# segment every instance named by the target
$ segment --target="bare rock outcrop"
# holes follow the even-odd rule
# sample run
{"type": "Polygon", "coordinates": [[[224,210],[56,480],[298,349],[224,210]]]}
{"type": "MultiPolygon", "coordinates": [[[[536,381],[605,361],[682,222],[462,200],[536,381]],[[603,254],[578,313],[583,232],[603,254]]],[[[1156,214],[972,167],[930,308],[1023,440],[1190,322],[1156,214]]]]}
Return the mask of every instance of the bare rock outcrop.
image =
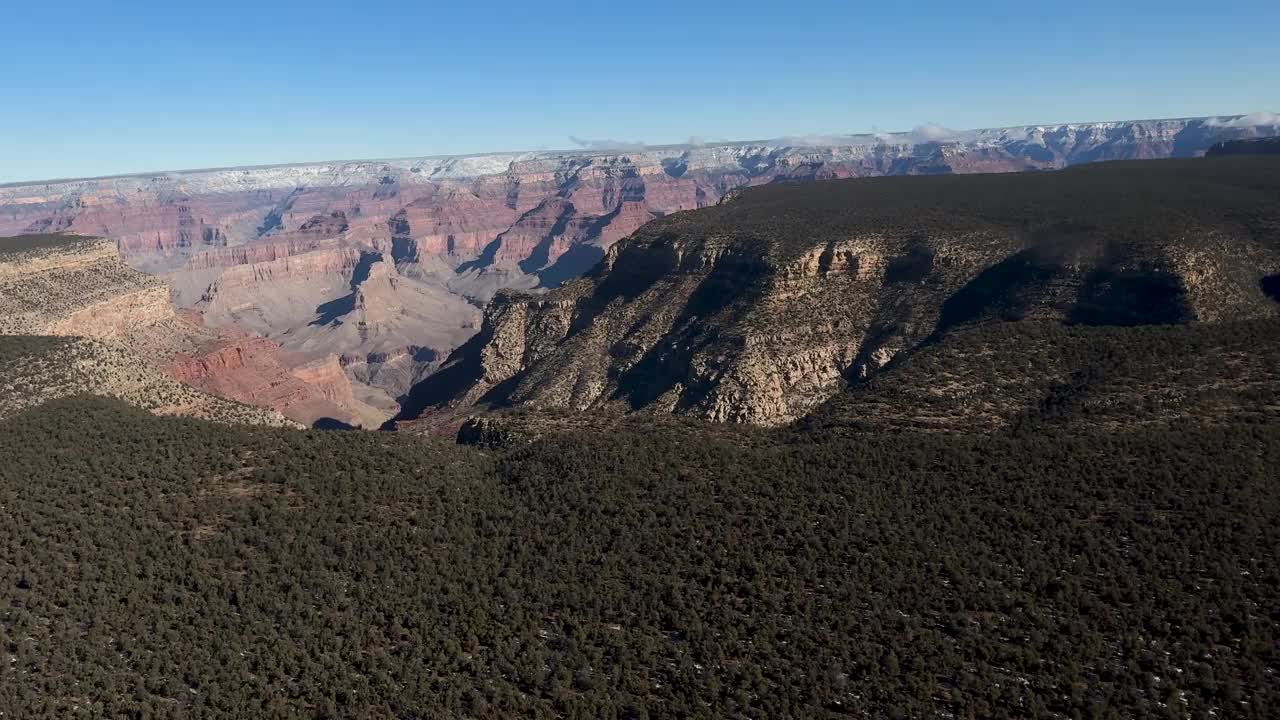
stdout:
{"type": "Polygon", "coordinates": [[[97,239],[61,236],[29,236],[0,241],[0,343],[5,359],[0,377],[0,413],[6,414],[74,393],[91,393],[113,396],[160,414],[179,414],[250,424],[291,425],[281,414],[217,398],[183,384],[162,372],[159,364],[172,353],[193,348],[199,338],[184,331],[186,324],[173,312],[164,283],[128,267],[119,260],[113,243],[97,239]]]}
{"type": "Polygon", "coordinates": [[[302,363],[292,358],[276,343],[265,338],[243,334],[224,333],[191,354],[177,353],[165,367],[168,374],[185,383],[210,393],[260,407],[269,408],[305,425],[312,425],[324,418],[354,426],[377,426],[384,416],[356,401],[351,386],[334,356],[313,363],[302,363]]]}

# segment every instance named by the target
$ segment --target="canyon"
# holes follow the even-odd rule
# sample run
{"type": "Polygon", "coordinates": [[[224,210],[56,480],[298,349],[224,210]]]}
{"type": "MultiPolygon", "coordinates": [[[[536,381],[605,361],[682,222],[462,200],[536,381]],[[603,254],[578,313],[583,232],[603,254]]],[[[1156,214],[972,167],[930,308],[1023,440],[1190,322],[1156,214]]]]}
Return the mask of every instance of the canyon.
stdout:
{"type": "MultiPolygon", "coordinates": [[[[699,285],[706,275],[727,279],[728,269],[774,262],[741,243],[709,238],[694,249],[665,245],[651,228],[679,226],[686,210],[715,208],[754,186],[866,177],[1041,171],[1100,161],[1197,156],[1216,143],[1280,134],[1272,118],[1231,117],[1075,124],[959,131],[928,128],[908,133],[588,151],[511,153],[174,172],[0,186],[0,234],[63,233],[110,238],[123,261],[160,281],[130,296],[137,307],[119,312],[162,313],[166,294],[178,313],[145,346],[162,349],[156,361],[174,377],[233,399],[282,411],[299,422],[331,421],[370,428],[391,417],[407,419],[423,408],[421,386],[482,330],[541,322],[555,336],[582,319],[567,309],[583,300],[557,288],[588,272],[675,273],[660,282],[699,285]],[[640,231],[641,238],[622,247],[617,242],[640,231]]],[[[768,401],[727,391],[778,383],[708,358],[704,374],[726,373],[737,379],[697,403],[711,419],[774,423],[799,416],[822,399],[838,376],[882,365],[926,331],[927,323],[890,333],[874,344],[852,343],[786,357],[789,366],[768,401]]],[[[925,244],[865,232],[856,238],[839,238],[777,270],[793,284],[817,273],[868,288],[934,254],[937,275],[954,284],[1011,251],[1009,237],[975,237],[971,256],[953,258],[925,244]]],[[[863,288],[858,307],[870,314],[835,328],[794,330],[824,336],[865,335],[897,301],[863,288]]],[[[670,306],[639,325],[607,332],[642,333],[625,344],[594,348],[626,354],[647,352],[656,323],[681,320],[670,306]]],[[[490,337],[485,351],[499,364],[551,351],[530,338],[524,350],[490,337]]],[[[589,404],[612,382],[601,375],[575,377],[569,405],[589,404]]],[[[751,340],[752,353],[771,358],[783,344],[751,340]]],[[[664,403],[685,404],[660,385],[649,390],[664,403]]],[[[757,292],[724,279],[726,293],[757,292]]],[[[515,376],[491,363],[486,377],[515,376]]],[[[82,326],[99,322],[84,315],[64,322],[82,326]]]]}
{"type": "Polygon", "coordinates": [[[606,423],[629,414],[686,416],[723,423],[780,426],[802,421],[817,427],[896,429],[1004,428],[1045,410],[1098,425],[1172,422],[1175,418],[1280,420],[1280,347],[1276,332],[1280,306],[1280,160],[1241,156],[1093,164],[1052,173],[862,179],[753,188],[716,207],[654,221],[614,247],[588,275],[542,295],[502,291],[488,306],[480,334],[454,352],[437,373],[413,389],[396,424],[402,430],[488,438],[521,433],[506,426],[556,425],[566,412],[606,423]]]}
{"type": "Polygon", "coordinates": [[[325,420],[348,425],[375,425],[378,414],[353,398],[351,386],[334,355],[307,363],[293,357],[271,340],[230,327],[208,328],[199,312],[174,309],[166,282],[122,263],[114,243],[108,240],[57,235],[8,238],[0,255],[0,344],[4,344],[7,369],[0,410],[13,411],[54,398],[87,392],[125,398],[136,405],[160,413],[270,425],[309,426],[325,420]]]}

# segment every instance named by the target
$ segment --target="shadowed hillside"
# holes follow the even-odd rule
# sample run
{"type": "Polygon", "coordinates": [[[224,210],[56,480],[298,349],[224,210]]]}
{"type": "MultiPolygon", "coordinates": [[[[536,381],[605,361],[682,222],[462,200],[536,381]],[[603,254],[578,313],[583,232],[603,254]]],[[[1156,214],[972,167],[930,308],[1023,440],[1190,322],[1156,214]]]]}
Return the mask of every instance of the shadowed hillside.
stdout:
{"type": "Polygon", "coordinates": [[[996,322],[965,328],[890,365],[877,375],[840,393],[797,425],[806,432],[825,430],[920,430],[983,431],[1004,428],[1044,431],[1047,427],[1083,432],[1153,425],[1167,426],[1191,420],[1216,424],[1280,422],[1280,320],[1261,320],[1225,323],[1134,327],[1093,327],[1036,322],[996,322]]]}
{"type": "Polygon", "coordinates": [[[1211,156],[1230,155],[1273,155],[1280,154],[1280,138],[1263,138],[1247,140],[1235,140],[1220,142],[1213,145],[1206,153],[1211,156]]]}

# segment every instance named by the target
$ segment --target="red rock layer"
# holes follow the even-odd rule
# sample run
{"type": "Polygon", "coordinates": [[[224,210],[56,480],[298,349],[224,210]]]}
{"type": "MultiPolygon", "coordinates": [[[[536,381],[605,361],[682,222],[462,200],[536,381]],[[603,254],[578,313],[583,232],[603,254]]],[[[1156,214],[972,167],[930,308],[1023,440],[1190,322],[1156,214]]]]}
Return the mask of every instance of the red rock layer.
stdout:
{"type": "Polygon", "coordinates": [[[351,385],[333,356],[324,362],[291,369],[289,360],[279,345],[265,338],[228,333],[218,341],[202,348],[194,354],[178,353],[165,369],[175,379],[210,393],[248,404],[277,410],[292,419],[309,425],[326,416],[350,423],[357,422],[351,385]]]}
{"type": "Polygon", "coordinates": [[[266,262],[304,253],[317,249],[322,242],[314,238],[296,237],[282,240],[219,248],[194,254],[186,264],[186,269],[196,270],[243,265],[266,262]]]}

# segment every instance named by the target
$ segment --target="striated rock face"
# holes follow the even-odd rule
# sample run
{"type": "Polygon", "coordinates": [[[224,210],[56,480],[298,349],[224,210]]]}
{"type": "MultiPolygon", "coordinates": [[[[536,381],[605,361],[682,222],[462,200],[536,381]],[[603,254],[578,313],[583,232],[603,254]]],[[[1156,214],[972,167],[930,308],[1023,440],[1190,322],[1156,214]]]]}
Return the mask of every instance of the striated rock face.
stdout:
{"type": "Polygon", "coordinates": [[[356,400],[350,383],[337,356],[330,356],[320,361],[295,367],[292,371],[293,375],[308,385],[318,390],[325,399],[342,407],[356,407],[356,400]]]}
{"type": "Polygon", "coordinates": [[[510,153],[458,158],[428,158],[203,171],[0,186],[0,233],[68,231],[114,238],[125,256],[147,266],[166,267],[159,258],[184,258],[210,250],[255,242],[282,233],[306,233],[327,238],[341,233],[370,246],[400,237],[404,255],[442,257],[452,265],[475,261],[487,266],[489,246],[543,203],[556,198],[570,203],[575,220],[598,228],[579,235],[576,242],[607,247],[609,240],[600,234],[613,214],[664,214],[711,205],[737,187],[786,180],[812,180],[881,175],[994,172],[1057,168],[1102,160],[1187,157],[1202,153],[1217,142],[1278,135],[1280,128],[1242,117],[1073,124],[960,131],[845,136],[818,141],[801,138],[701,146],[667,146],[628,151],[510,153]]]}
{"type": "Polygon", "coordinates": [[[1012,321],[1111,327],[1275,318],[1280,306],[1267,292],[1267,278],[1280,274],[1280,211],[1273,201],[1280,189],[1280,161],[1264,158],[1107,164],[1042,174],[861,180],[753,189],[722,205],[653,222],[613,248],[591,274],[544,295],[499,294],[486,310],[482,331],[414,390],[400,419],[424,416],[423,425],[488,408],[558,409],[687,414],[718,421],[775,425],[801,418],[850,383],[860,381],[965,327],[1012,321]]]}
{"type": "Polygon", "coordinates": [[[168,301],[168,291],[162,282],[130,268],[119,260],[113,243],[91,238],[49,236],[14,238],[0,242],[0,348],[5,360],[0,376],[0,414],[17,411],[51,399],[84,392],[114,396],[160,414],[181,414],[239,423],[291,425],[282,415],[213,397],[181,383],[162,371],[162,364],[176,352],[192,351],[204,341],[203,335],[177,316],[168,301]]]}
{"type": "MultiPolygon", "coordinates": [[[[244,328],[277,341],[298,365],[341,357],[341,362],[326,366],[346,372],[346,384],[356,383],[359,404],[381,408],[379,422],[397,411],[397,398],[438,364],[437,360],[472,334],[479,323],[479,310],[432,278],[405,276],[385,253],[331,239],[310,251],[261,262],[230,266],[200,291],[200,298],[194,305],[206,321],[218,326],[244,328]]],[[[371,422],[369,413],[362,410],[362,425],[371,422]]],[[[188,278],[201,280],[195,273],[188,278]]]]}
{"type": "Polygon", "coordinates": [[[281,240],[220,248],[216,250],[204,251],[194,254],[187,262],[184,269],[193,270],[204,270],[262,263],[268,262],[312,251],[320,247],[321,242],[314,238],[289,238],[281,240]]]}
{"type": "MultiPolygon", "coordinates": [[[[913,287],[910,300],[898,300],[885,288],[894,261],[916,252],[919,241],[901,237],[868,236],[824,244],[796,257],[779,257],[764,243],[753,245],[712,237],[685,241],[645,230],[612,251],[596,274],[541,298],[500,295],[490,304],[475,348],[463,348],[451,362],[474,364],[476,378],[448,402],[456,406],[474,403],[582,410],[617,405],[624,409],[693,414],[716,421],[776,424],[802,416],[841,386],[845,378],[885,364],[900,348],[920,341],[932,330],[941,296],[948,287],[954,289],[1015,246],[1011,238],[971,236],[939,238],[934,285],[913,287]],[[900,318],[901,306],[922,305],[919,317],[900,318]],[[903,321],[888,333],[878,329],[897,318],[903,321]]],[[[437,385],[454,379],[441,373],[437,385]]]]}
{"type": "Polygon", "coordinates": [[[254,302],[257,296],[255,287],[275,287],[287,282],[307,282],[349,276],[360,262],[362,254],[358,248],[332,247],[296,255],[286,254],[280,257],[259,262],[241,264],[230,267],[209,285],[202,298],[204,309],[216,308],[220,304],[245,304],[254,302]]]}

